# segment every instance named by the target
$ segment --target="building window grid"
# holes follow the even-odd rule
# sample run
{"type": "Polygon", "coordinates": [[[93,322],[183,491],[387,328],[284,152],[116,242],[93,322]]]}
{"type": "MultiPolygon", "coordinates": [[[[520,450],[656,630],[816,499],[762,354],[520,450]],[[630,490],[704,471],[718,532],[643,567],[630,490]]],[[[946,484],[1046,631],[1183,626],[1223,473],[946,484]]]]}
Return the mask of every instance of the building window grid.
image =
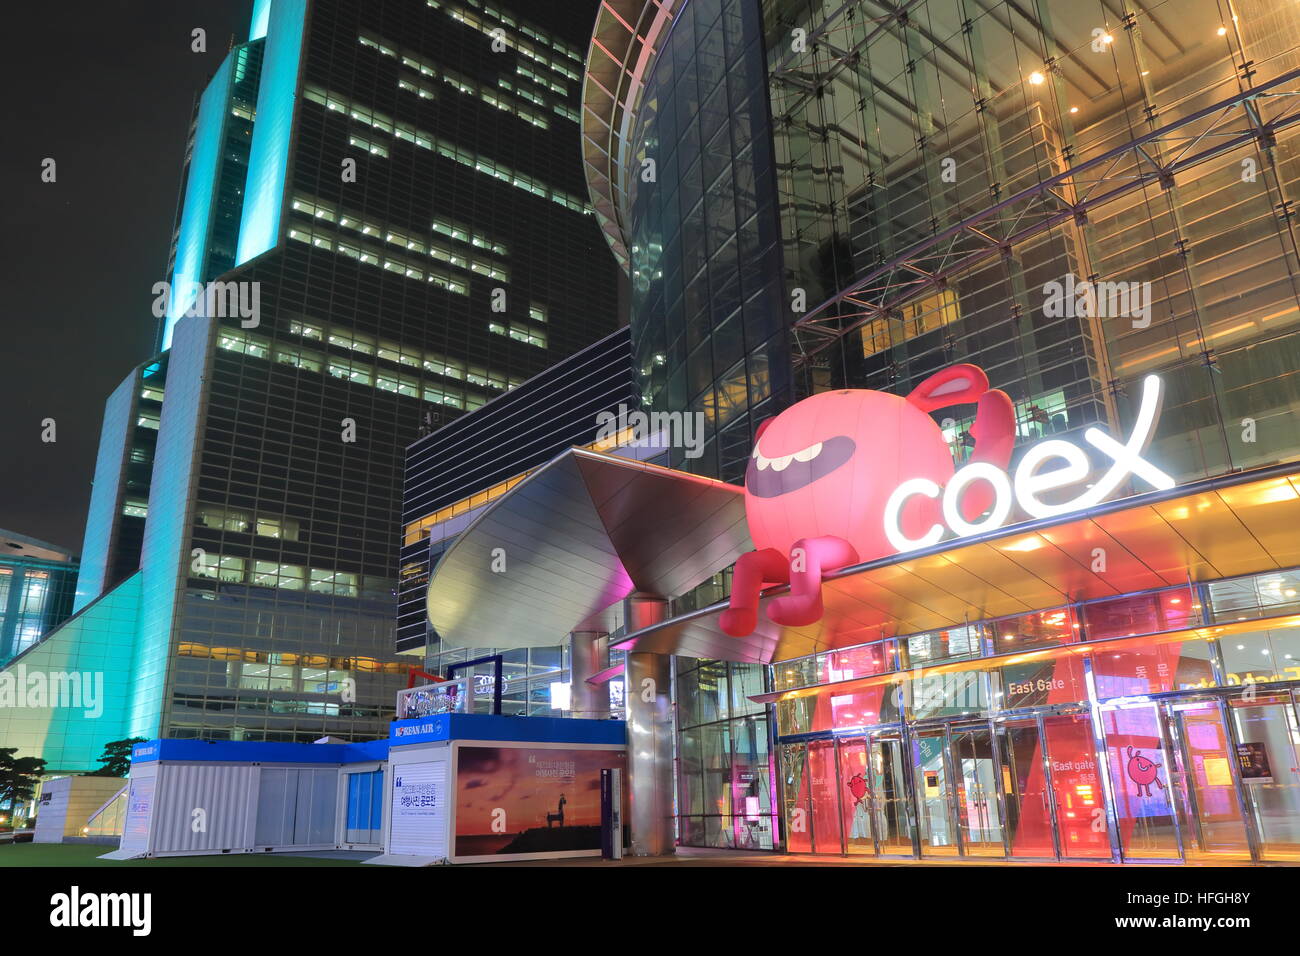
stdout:
{"type": "MultiPolygon", "coordinates": [[[[581,80],[581,75],[540,50],[529,41],[517,36],[507,36],[510,46],[540,65],[547,67],[563,77],[576,82],[581,80]]],[[[493,35],[495,29],[481,20],[477,16],[454,4],[436,0],[426,0],[428,7],[441,10],[454,20],[465,24],[489,36],[493,35]]],[[[556,49],[564,55],[573,59],[576,65],[582,67],[583,61],[569,53],[567,45],[557,45],[556,49]]],[[[495,17],[506,26],[513,26],[513,20],[503,13],[495,17]]]]}
{"type": "MultiPolygon", "coordinates": [[[[366,237],[377,238],[408,251],[424,254],[463,270],[504,282],[510,282],[510,272],[491,260],[463,257],[440,243],[426,243],[392,227],[368,220],[357,214],[341,210],[320,198],[299,194],[293,198],[292,207],[295,212],[357,232],[366,237]]],[[[359,257],[353,252],[348,252],[354,258],[359,257]]]]}
{"type": "MultiPolygon", "coordinates": [[[[329,356],[292,346],[272,345],[268,339],[232,329],[223,329],[218,338],[218,346],[225,350],[264,359],[271,358],[275,361],[313,372],[321,372],[343,380],[405,394],[415,383],[414,379],[381,369],[367,363],[336,356],[329,356]]],[[[452,391],[445,386],[421,383],[424,401],[459,408],[477,407],[485,401],[483,397],[464,391],[452,391]]],[[[509,380],[497,374],[471,369],[463,375],[470,384],[503,392],[520,384],[519,380],[509,380]]],[[[425,362],[424,368],[429,371],[454,369],[453,364],[425,362]]]]}
{"type": "MultiPolygon", "coordinates": [[[[348,115],[353,119],[442,156],[483,174],[584,215],[594,215],[594,210],[579,198],[557,188],[550,187],[499,162],[470,152],[447,141],[439,139],[433,134],[402,123],[395,125],[391,119],[362,105],[355,104],[349,99],[310,84],[305,86],[303,95],[305,99],[323,106],[328,110],[348,115]]],[[[356,145],[361,145],[368,149],[374,144],[358,138],[356,145]]]]}

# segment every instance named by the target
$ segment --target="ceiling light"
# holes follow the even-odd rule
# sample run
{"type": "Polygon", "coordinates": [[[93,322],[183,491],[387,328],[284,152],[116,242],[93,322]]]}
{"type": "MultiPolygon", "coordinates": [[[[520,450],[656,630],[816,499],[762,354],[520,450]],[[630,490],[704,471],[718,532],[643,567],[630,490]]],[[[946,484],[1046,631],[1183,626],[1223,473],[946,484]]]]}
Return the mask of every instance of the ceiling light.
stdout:
{"type": "Polygon", "coordinates": [[[1045,79],[1044,75],[1038,71],[1034,71],[1029,76],[1029,82],[1034,85],[1041,85],[1045,79]]]}

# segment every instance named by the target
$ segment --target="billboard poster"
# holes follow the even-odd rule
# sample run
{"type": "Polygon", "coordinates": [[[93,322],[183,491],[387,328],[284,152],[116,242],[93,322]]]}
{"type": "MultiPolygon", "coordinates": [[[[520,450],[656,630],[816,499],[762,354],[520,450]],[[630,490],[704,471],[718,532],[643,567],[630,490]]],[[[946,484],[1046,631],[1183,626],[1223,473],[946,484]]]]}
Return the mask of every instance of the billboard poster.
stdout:
{"type": "Polygon", "coordinates": [[[1245,742],[1237,745],[1237,753],[1241,779],[1248,784],[1270,784],[1274,782],[1270,761],[1265,744],[1261,742],[1245,742]]]}
{"type": "Polygon", "coordinates": [[[528,854],[599,853],[601,846],[601,768],[627,769],[623,750],[472,745],[458,747],[455,841],[454,857],[508,857],[528,854]]]}
{"type": "Polygon", "coordinates": [[[156,779],[153,775],[137,779],[132,777],[129,784],[124,831],[120,849],[144,850],[148,847],[150,824],[156,779]]]}
{"type": "Polygon", "coordinates": [[[444,758],[430,761],[394,764],[391,771],[393,778],[389,851],[394,854],[439,857],[446,857],[446,830],[448,803],[446,796],[446,777],[447,765],[444,758]]]}

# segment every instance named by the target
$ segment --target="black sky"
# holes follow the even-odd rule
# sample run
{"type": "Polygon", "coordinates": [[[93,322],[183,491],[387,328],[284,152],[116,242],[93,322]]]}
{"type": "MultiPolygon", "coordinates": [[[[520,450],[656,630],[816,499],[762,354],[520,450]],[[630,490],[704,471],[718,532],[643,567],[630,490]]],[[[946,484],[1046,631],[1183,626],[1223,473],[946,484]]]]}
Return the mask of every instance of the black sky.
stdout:
{"type": "Polygon", "coordinates": [[[152,285],[164,277],[180,177],[184,144],[194,98],[220,63],[235,33],[243,39],[252,0],[59,0],[7,6],[4,133],[0,140],[0,276],[0,528],[80,549],[104,401],[112,389],[151,352],[158,325],[151,312],[152,285]],[[41,183],[41,162],[46,156],[57,160],[57,183],[41,183]],[[191,53],[191,30],[207,30],[207,53],[191,53]],[[57,442],[42,444],[40,421],[55,418],[57,442]]]}

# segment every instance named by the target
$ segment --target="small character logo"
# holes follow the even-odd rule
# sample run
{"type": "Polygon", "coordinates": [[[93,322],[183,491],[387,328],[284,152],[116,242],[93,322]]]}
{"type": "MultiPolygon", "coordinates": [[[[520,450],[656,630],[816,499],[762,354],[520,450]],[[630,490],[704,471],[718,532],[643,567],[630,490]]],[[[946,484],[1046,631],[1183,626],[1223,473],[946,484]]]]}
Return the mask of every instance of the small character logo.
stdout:
{"type": "Polygon", "coordinates": [[[868,804],[867,797],[869,789],[867,782],[861,774],[855,774],[846,784],[854,800],[853,815],[849,838],[855,840],[871,840],[870,822],[868,816],[868,804]]]}
{"type": "Polygon", "coordinates": [[[1152,796],[1150,789],[1152,782],[1161,789],[1165,789],[1163,784],[1158,777],[1160,766],[1153,761],[1143,756],[1141,751],[1136,751],[1131,747],[1127,747],[1128,758],[1127,771],[1129,777],[1137,784],[1139,796],[1152,796]]]}
{"type": "Polygon", "coordinates": [[[856,774],[848,781],[847,786],[856,802],[862,801],[867,792],[868,788],[866,781],[861,774],[856,774]]]}

